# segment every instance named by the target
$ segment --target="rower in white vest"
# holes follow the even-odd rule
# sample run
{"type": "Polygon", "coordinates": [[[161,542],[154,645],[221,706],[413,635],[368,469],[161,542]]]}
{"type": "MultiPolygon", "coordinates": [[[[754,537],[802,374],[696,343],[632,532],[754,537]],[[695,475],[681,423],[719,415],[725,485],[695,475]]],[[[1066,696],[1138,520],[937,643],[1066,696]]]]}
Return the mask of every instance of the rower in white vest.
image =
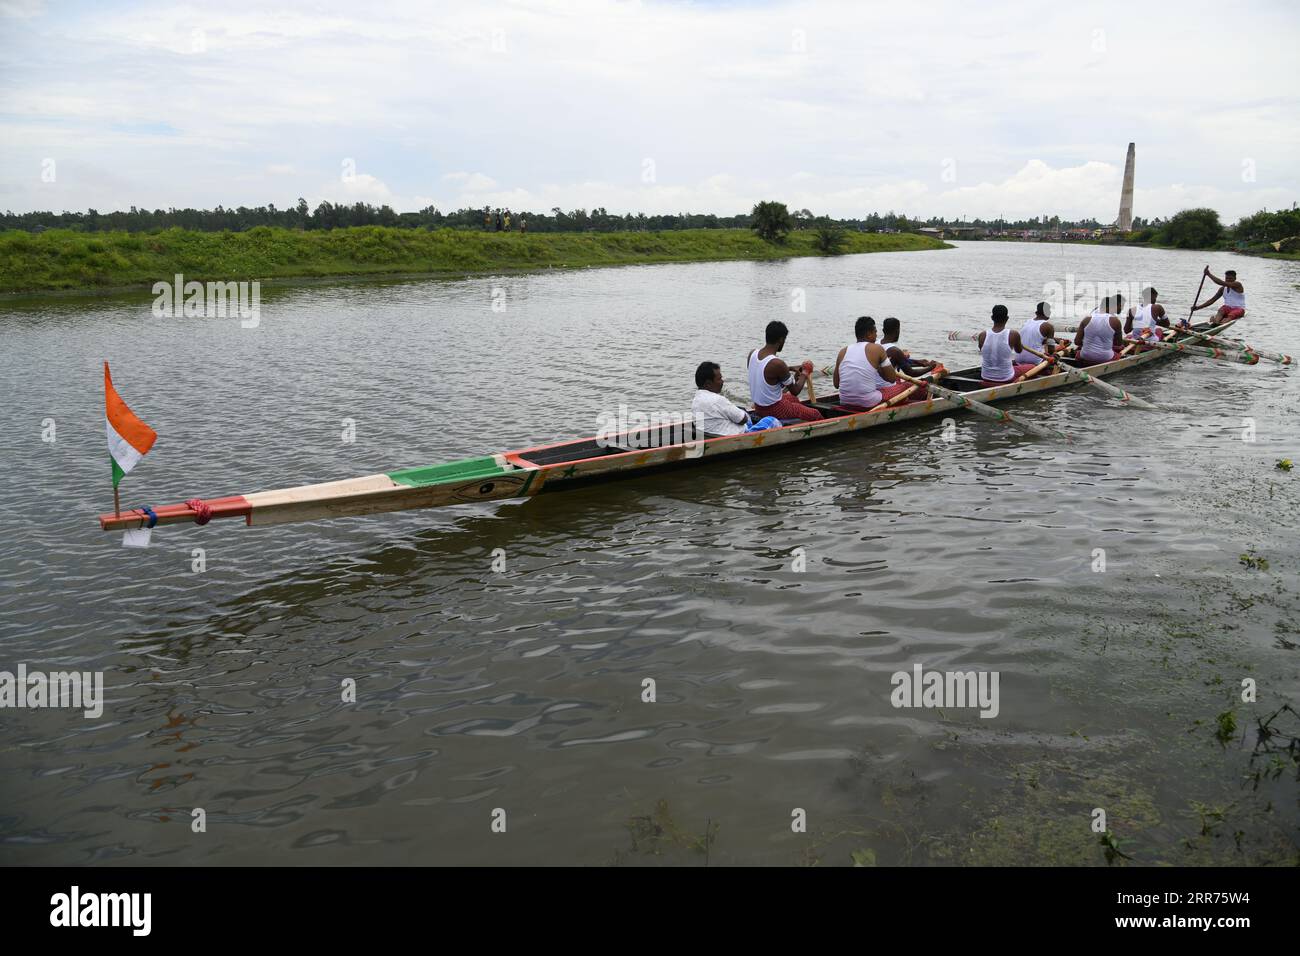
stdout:
{"type": "Polygon", "coordinates": [[[1118,359],[1121,345],[1122,327],[1119,317],[1111,311],[1122,306],[1122,296],[1103,298],[1095,311],[1078,325],[1075,338],[1079,366],[1088,366],[1118,359]]]}
{"type": "Polygon", "coordinates": [[[1035,363],[1016,363],[1014,359],[1016,353],[1021,352],[1021,341],[1019,332],[1005,328],[1009,315],[1007,306],[999,304],[992,308],[992,329],[981,332],[978,339],[981,356],[981,376],[985,387],[1009,384],[1033,368],[1035,363]]]}
{"type": "Polygon", "coordinates": [[[1124,325],[1124,337],[1139,338],[1153,337],[1156,341],[1163,338],[1162,328],[1167,328],[1169,324],[1164,307],[1157,302],[1158,292],[1152,286],[1142,290],[1140,304],[1130,309],[1127,314],[1124,325]]]}
{"type": "Polygon", "coordinates": [[[838,352],[833,374],[834,385],[839,391],[840,406],[856,411],[870,409],[881,403],[893,399],[910,387],[910,383],[898,378],[897,372],[890,362],[883,347],[875,341],[876,331],[874,319],[868,315],[856,319],[854,329],[855,341],[838,352]]]}
{"type": "MultiPolygon", "coordinates": [[[[1020,345],[1049,355],[1054,353],[1056,346],[1054,326],[1050,323],[1051,305],[1046,302],[1039,302],[1036,307],[1035,315],[1023,324],[1019,332],[1020,345]]],[[[1015,363],[1035,363],[1041,360],[1033,353],[1017,349],[1013,355],[1015,363]]]]}
{"type": "Polygon", "coordinates": [[[885,350],[890,364],[898,371],[908,375],[916,376],[934,369],[937,363],[933,360],[928,360],[912,357],[910,351],[903,348],[900,341],[901,325],[900,320],[895,317],[889,317],[883,320],[881,339],[879,343],[885,350]]]}
{"type": "Polygon", "coordinates": [[[1192,312],[1207,308],[1222,296],[1223,304],[1216,313],[1212,323],[1217,325],[1229,320],[1239,319],[1244,316],[1246,305],[1243,285],[1238,279],[1234,270],[1227,270],[1221,280],[1209,272],[1208,265],[1204,271],[1204,275],[1220,287],[1219,291],[1206,302],[1194,306],[1192,312]]]}

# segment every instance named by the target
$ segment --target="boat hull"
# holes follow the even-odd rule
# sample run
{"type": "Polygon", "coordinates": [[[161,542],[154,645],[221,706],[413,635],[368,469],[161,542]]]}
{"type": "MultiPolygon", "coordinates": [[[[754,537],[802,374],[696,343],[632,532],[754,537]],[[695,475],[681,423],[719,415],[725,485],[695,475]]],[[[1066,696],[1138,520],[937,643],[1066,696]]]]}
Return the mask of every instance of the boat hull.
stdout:
{"type": "MultiPolygon", "coordinates": [[[[249,526],[260,526],[358,516],[515,498],[572,489],[593,483],[816,440],[855,435],[877,427],[965,410],[957,401],[933,397],[923,401],[737,435],[655,444],[663,430],[630,431],[611,438],[623,449],[594,438],[538,446],[460,462],[212,500],[212,517],[244,517],[249,526]],[[643,440],[650,447],[625,447],[643,440]]],[[[943,379],[948,388],[964,380],[963,397],[993,405],[1081,383],[1062,371],[990,388],[970,385],[980,372],[975,368],[951,373],[943,379]]],[[[1086,368],[1091,377],[1102,378],[1180,355],[1177,351],[1148,350],[1086,368]]],[[[150,520],[142,511],[100,515],[103,530],[140,528],[150,520]]],[[[198,515],[186,505],[169,505],[155,509],[159,525],[194,521],[198,515]]],[[[1197,331],[1218,335],[1234,323],[1194,326],[1197,331]]]]}

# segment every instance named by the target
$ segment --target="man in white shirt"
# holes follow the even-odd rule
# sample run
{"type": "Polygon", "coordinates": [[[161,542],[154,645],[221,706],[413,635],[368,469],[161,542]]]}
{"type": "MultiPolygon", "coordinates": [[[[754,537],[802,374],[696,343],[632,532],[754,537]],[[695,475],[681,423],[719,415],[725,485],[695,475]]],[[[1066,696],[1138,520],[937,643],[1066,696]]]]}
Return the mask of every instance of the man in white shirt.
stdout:
{"type": "Polygon", "coordinates": [[[710,437],[735,435],[745,432],[750,422],[748,414],[721,394],[724,383],[719,364],[706,361],[700,364],[695,374],[698,390],[692,402],[692,411],[697,428],[710,437]]]}

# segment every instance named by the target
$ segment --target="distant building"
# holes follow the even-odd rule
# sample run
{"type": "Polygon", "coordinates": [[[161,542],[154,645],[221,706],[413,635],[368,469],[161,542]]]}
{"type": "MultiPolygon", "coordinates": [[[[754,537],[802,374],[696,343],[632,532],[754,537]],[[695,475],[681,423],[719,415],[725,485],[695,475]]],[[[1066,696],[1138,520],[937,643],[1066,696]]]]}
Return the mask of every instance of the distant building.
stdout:
{"type": "Polygon", "coordinates": [[[1133,212],[1133,196],[1135,172],[1135,143],[1129,143],[1126,158],[1118,218],[1116,224],[1119,231],[1128,232],[1132,230],[1133,212]]]}

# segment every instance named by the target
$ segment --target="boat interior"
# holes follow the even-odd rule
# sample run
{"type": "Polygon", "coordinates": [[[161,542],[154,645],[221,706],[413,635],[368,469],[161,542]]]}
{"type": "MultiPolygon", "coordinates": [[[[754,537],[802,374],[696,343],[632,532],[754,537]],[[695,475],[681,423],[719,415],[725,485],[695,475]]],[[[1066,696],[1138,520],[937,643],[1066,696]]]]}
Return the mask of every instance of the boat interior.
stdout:
{"type": "MultiPolygon", "coordinates": [[[[639,451],[716,437],[697,432],[692,422],[683,424],[652,427],[618,436],[617,440],[582,439],[545,447],[521,450],[511,456],[518,464],[543,466],[639,451]]],[[[940,381],[945,388],[960,392],[976,391],[989,387],[983,384],[979,365],[945,373],[940,381]]],[[[837,393],[830,393],[809,404],[820,411],[824,418],[844,417],[856,412],[839,406],[837,393]]],[[[1076,359],[1066,358],[1061,361],[1069,367],[1079,367],[1076,359]]],[[[783,425],[800,424],[798,419],[782,420],[783,425]]],[[[756,413],[750,408],[751,417],[756,413]]]]}

